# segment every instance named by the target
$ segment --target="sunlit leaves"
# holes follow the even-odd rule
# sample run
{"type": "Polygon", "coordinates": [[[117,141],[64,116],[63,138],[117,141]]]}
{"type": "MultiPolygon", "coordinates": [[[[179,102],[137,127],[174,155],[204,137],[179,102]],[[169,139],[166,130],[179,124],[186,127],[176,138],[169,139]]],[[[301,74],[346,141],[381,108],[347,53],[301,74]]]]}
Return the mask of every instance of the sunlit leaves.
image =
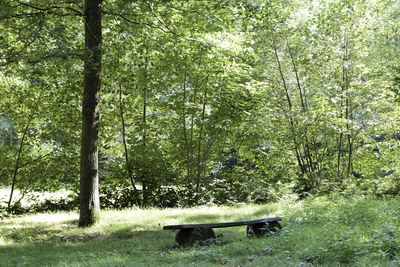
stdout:
{"type": "MultiPolygon", "coordinates": [[[[397,98],[399,90],[398,2],[392,1],[361,1],[357,0],[307,1],[116,1],[103,2],[103,65],[101,99],[100,149],[103,165],[102,174],[123,184],[126,166],[132,167],[136,177],[147,176],[159,185],[174,181],[187,185],[199,177],[206,183],[218,175],[226,176],[233,181],[244,181],[245,167],[237,167],[237,174],[231,175],[217,171],[224,160],[220,153],[235,149],[237,158],[245,159],[252,168],[248,173],[264,181],[291,181],[312,180],[317,188],[321,176],[340,185],[343,173],[349,180],[353,173],[361,173],[369,179],[374,177],[379,169],[396,169],[396,136],[399,127],[397,98]],[[305,167],[314,171],[315,176],[300,175],[296,149],[305,167]],[[122,131],[125,126],[127,148],[130,160],[125,162],[122,131]],[[378,142],[372,136],[386,134],[387,139],[378,142]],[[373,147],[378,146],[383,152],[377,157],[373,147]],[[353,159],[353,169],[344,170],[353,159]],[[281,77],[286,82],[287,96],[281,77]]],[[[51,147],[56,155],[39,161],[49,168],[55,162],[70,164],[78,157],[83,59],[83,43],[81,5],[80,1],[62,1],[58,2],[19,1],[39,6],[42,10],[7,1],[1,4],[0,41],[0,113],[12,122],[14,134],[19,138],[32,111],[36,109],[25,151],[26,161],[44,153],[43,147],[51,147]]]]}

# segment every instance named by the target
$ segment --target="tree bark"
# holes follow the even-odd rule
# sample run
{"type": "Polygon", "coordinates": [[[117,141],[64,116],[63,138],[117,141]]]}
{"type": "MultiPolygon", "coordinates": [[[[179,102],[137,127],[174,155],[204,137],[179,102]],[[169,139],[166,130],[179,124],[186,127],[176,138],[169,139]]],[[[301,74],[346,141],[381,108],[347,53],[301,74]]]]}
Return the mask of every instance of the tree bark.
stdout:
{"type": "Polygon", "coordinates": [[[101,0],[85,0],[85,44],[86,52],[84,66],[84,87],[82,105],[82,124],[80,172],[80,211],[79,226],[83,227],[92,225],[97,222],[99,218],[100,206],[98,187],[98,133],[100,104],[99,106],[100,96],[101,66],[101,43],[102,39],[101,22],[101,0]]]}

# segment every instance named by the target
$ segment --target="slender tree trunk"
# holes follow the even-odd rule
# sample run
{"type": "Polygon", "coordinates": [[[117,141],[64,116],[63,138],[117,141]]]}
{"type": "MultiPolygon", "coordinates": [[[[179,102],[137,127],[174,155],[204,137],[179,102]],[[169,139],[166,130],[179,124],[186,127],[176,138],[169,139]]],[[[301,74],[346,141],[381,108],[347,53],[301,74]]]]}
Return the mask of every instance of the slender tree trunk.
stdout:
{"type": "MultiPolygon", "coordinates": [[[[342,172],[341,169],[341,163],[342,159],[341,159],[343,151],[343,132],[341,129],[339,136],[337,145],[338,149],[337,164],[337,174],[338,178],[341,177],[342,172]]],[[[343,118],[343,113],[342,109],[344,105],[344,101],[345,87],[346,86],[342,85],[341,95],[340,108],[341,109],[340,114],[340,118],[343,118]]],[[[344,81],[345,70],[343,65],[343,79],[344,81]]]]}
{"type": "Polygon", "coordinates": [[[346,174],[347,178],[350,176],[352,168],[353,148],[353,138],[351,132],[350,121],[352,118],[351,92],[349,91],[350,85],[349,73],[348,68],[349,60],[348,45],[348,41],[346,37],[345,54],[345,61],[346,65],[345,80],[344,80],[346,91],[346,105],[345,112],[346,124],[348,147],[347,169],[347,173],[346,174]]]}
{"type": "Polygon", "coordinates": [[[297,69],[293,56],[289,43],[288,39],[286,37],[286,42],[288,50],[293,68],[294,74],[295,72],[297,87],[299,92],[301,103],[302,111],[305,112],[307,111],[304,98],[305,97],[303,91],[301,87],[300,81],[297,69]]]}
{"type": "Polygon", "coordinates": [[[193,181],[194,177],[195,170],[194,157],[194,121],[196,112],[195,109],[197,97],[197,87],[198,86],[194,85],[194,93],[193,104],[191,109],[191,113],[190,132],[189,146],[190,156],[190,164],[191,168],[190,169],[190,173],[188,176],[190,183],[195,182],[193,181]]]}
{"type": "Polygon", "coordinates": [[[205,112],[207,101],[206,102],[207,94],[207,89],[208,91],[207,84],[206,83],[206,87],[203,98],[203,103],[201,119],[201,123],[199,137],[198,143],[197,160],[197,168],[196,187],[196,192],[199,192],[199,188],[201,179],[201,171],[205,162],[201,160],[201,147],[203,132],[203,125],[205,117],[205,112]]]}
{"type": "MultiPolygon", "coordinates": [[[[298,88],[302,110],[303,113],[306,113],[307,109],[305,99],[305,95],[302,89],[297,69],[289,43],[288,39],[286,37],[286,42],[291,61],[293,68],[293,70],[295,74],[297,87],[298,88]]],[[[310,142],[309,144],[307,129],[305,129],[304,137],[305,137],[304,151],[306,159],[308,160],[309,168],[312,171],[314,171],[314,165],[312,156],[310,150],[310,142]]]]}
{"type": "MultiPolygon", "coordinates": [[[[147,157],[147,139],[146,141],[147,135],[147,62],[148,64],[146,55],[147,51],[145,47],[144,52],[144,64],[143,85],[144,85],[142,89],[143,97],[143,110],[142,117],[143,129],[142,134],[143,150],[144,154],[143,157],[147,157]]],[[[147,166],[142,173],[142,178],[141,176],[142,183],[142,187],[143,205],[147,205],[148,204],[149,194],[149,175],[147,170],[147,166]]]]}
{"type": "Polygon", "coordinates": [[[122,136],[124,148],[126,164],[126,168],[132,187],[133,188],[135,192],[137,192],[137,188],[136,188],[132,170],[129,163],[129,159],[127,146],[126,141],[126,135],[125,124],[123,107],[122,100],[122,87],[123,86],[119,85],[119,96],[120,112],[122,127],[122,136]]]}
{"type": "MultiPolygon", "coordinates": [[[[347,49],[348,43],[347,37],[345,34],[344,41],[344,52],[343,57],[342,76],[342,80],[343,84],[342,84],[340,108],[341,108],[340,118],[346,119],[346,129],[349,130],[348,117],[348,112],[349,114],[348,108],[349,104],[348,93],[349,85],[348,72],[347,67],[348,69],[348,47],[347,49]],[[343,115],[343,107],[345,111],[343,115]]],[[[342,164],[342,158],[344,143],[343,139],[344,135],[342,130],[339,136],[338,147],[337,170],[337,174],[339,178],[345,171],[341,168],[342,164]]],[[[350,162],[348,158],[347,164],[350,162]]],[[[349,156],[350,159],[350,153],[349,156]]]]}
{"type": "MultiPolygon", "coordinates": [[[[278,67],[278,68],[281,78],[287,101],[289,110],[291,113],[292,109],[292,105],[291,100],[285,78],[282,69],[280,61],[278,54],[275,38],[272,35],[272,38],[274,53],[278,67]]],[[[296,156],[300,169],[303,175],[307,171],[298,148],[299,146],[296,136],[297,135],[292,117],[287,115],[285,111],[285,115],[288,119],[291,127],[291,131],[293,136],[294,147],[296,156]]]]}
{"type": "Polygon", "coordinates": [[[27,185],[26,185],[24,190],[20,191],[22,192],[21,195],[21,197],[14,203],[16,204],[20,203],[25,196],[26,196],[29,191],[29,187],[30,187],[32,182],[30,180],[27,185]]]}
{"type": "Polygon", "coordinates": [[[22,136],[20,143],[19,148],[17,152],[17,157],[13,174],[13,179],[11,188],[10,195],[8,203],[7,208],[10,209],[12,201],[15,188],[15,186],[17,179],[18,171],[20,167],[20,162],[25,139],[29,128],[29,126],[34,116],[35,112],[36,111],[32,111],[31,115],[29,117],[22,136]]]}
{"type": "Polygon", "coordinates": [[[22,165],[20,164],[22,155],[23,147],[25,144],[25,139],[28,132],[28,130],[33,119],[34,118],[38,108],[40,104],[40,100],[42,96],[42,92],[41,90],[39,97],[39,98],[36,103],[36,105],[33,109],[28,119],[25,127],[23,133],[17,153],[17,157],[13,174],[13,179],[10,194],[9,200],[7,206],[8,209],[10,209],[12,201],[15,188],[15,185],[17,181],[17,178],[18,172],[20,168],[25,166],[30,163],[26,163],[22,165]]]}
{"type": "MultiPolygon", "coordinates": [[[[190,125],[188,143],[188,147],[189,155],[188,160],[190,168],[188,170],[188,184],[190,185],[195,182],[194,180],[195,176],[195,172],[194,149],[194,122],[196,113],[195,109],[197,98],[197,86],[196,84],[192,84],[193,91],[193,104],[191,105],[190,112],[190,125]]],[[[190,102],[190,97],[189,99],[189,104],[190,102]]]]}
{"type": "Polygon", "coordinates": [[[99,125],[100,99],[101,65],[101,47],[102,37],[101,14],[101,0],[85,0],[85,43],[86,53],[84,65],[84,86],[82,104],[82,126],[80,166],[81,166],[80,175],[80,211],[79,226],[83,227],[92,225],[99,220],[100,205],[98,189],[98,129],[99,125]]]}
{"type": "Polygon", "coordinates": [[[337,166],[337,173],[338,179],[341,175],[341,158],[342,150],[342,146],[343,140],[342,142],[343,137],[343,133],[341,132],[340,132],[338,140],[338,149],[337,166]]]}
{"type": "MultiPolygon", "coordinates": [[[[186,130],[186,109],[185,107],[187,99],[187,91],[186,93],[187,87],[186,89],[187,76],[186,67],[185,69],[183,87],[183,96],[182,113],[183,133],[185,143],[186,151],[186,156],[187,174],[189,178],[190,176],[191,171],[190,152],[189,143],[186,130]]],[[[189,181],[190,183],[190,178],[189,181]]]]}

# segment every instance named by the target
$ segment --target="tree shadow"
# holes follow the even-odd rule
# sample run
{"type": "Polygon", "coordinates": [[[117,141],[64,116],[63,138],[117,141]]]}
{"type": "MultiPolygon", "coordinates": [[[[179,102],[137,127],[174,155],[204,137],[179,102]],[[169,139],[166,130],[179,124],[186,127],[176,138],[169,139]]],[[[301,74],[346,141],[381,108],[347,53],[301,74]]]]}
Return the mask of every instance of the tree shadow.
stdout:
{"type": "Polygon", "coordinates": [[[112,262],[114,258],[118,258],[127,259],[135,255],[137,256],[155,251],[164,252],[173,248],[174,242],[174,233],[160,229],[158,230],[135,230],[135,225],[127,225],[122,228],[101,233],[99,232],[83,232],[75,233],[61,230],[47,229],[35,226],[16,229],[3,234],[3,239],[18,242],[15,244],[6,244],[0,245],[0,256],[1,262],[0,266],[17,266],[22,264],[30,266],[55,266],[74,263],[82,263],[93,260],[92,258],[96,258],[112,262]]]}
{"type": "MultiPolygon", "coordinates": [[[[0,229],[3,240],[10,240],[9,244],[0,244],[0,253],[1,265],[8,266],[15,266],[23,264],[33,266],[83,265],[87,266],[100,265],[113,265],[119,261],[122,265],[130,261],[132,266],[150,266],[157,265],[157,260],[174,266],[174,257],[188,260],[187,265],[193,258],[192,254],[199,249],[195,247],[186,248],[176,247],[175,238],[176,231],[162,230],[163,225],[130,223],[101,227],[98,232],[95,228],[82,229],[77,227],[77,219],[59,222],[60,227],[39,223],[13,229],[0,229]]],[[[257,207],[253,212],[246,211],[246,215],[242,216],[235,211],[221,215],[217,213],[207,214],[208,213],[195,214],[191,213],[167,215],[163,217],[163,221],[173,218],[183,223],[207,223],[259,219],[269,214],[270,209],[266,207],[257,207]]],[[[238,227],[218,229],[216,246],[222,246],[236,242],[243,242],[246,238],[245,227],[238,227]]]]}

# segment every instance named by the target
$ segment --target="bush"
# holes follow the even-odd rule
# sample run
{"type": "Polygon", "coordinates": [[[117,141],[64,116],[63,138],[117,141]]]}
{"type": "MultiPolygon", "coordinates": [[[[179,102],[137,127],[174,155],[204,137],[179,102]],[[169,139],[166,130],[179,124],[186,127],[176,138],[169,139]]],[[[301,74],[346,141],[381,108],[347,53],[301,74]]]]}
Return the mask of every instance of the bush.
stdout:
{"type": "Polygon", "coordinates": [[[79,199],[76,195],[74,198],[70,199],[61,199],[53,200],[47,199],[43,202],[33,205],[30,209],[31,211],[35,212],[39,212],[60,211],[68,211],[76,209],[79,207],[79,199]]]}
{"type": "Polygon", "coordinates": [[[100,202],[101,208],[115,208],[119,209],[129,207],[138,206],[141,200],[140,195],[131,188],[127,188],[119,189],[108,185],[100,186],[100,193],[99,191],[100,202]]]}

